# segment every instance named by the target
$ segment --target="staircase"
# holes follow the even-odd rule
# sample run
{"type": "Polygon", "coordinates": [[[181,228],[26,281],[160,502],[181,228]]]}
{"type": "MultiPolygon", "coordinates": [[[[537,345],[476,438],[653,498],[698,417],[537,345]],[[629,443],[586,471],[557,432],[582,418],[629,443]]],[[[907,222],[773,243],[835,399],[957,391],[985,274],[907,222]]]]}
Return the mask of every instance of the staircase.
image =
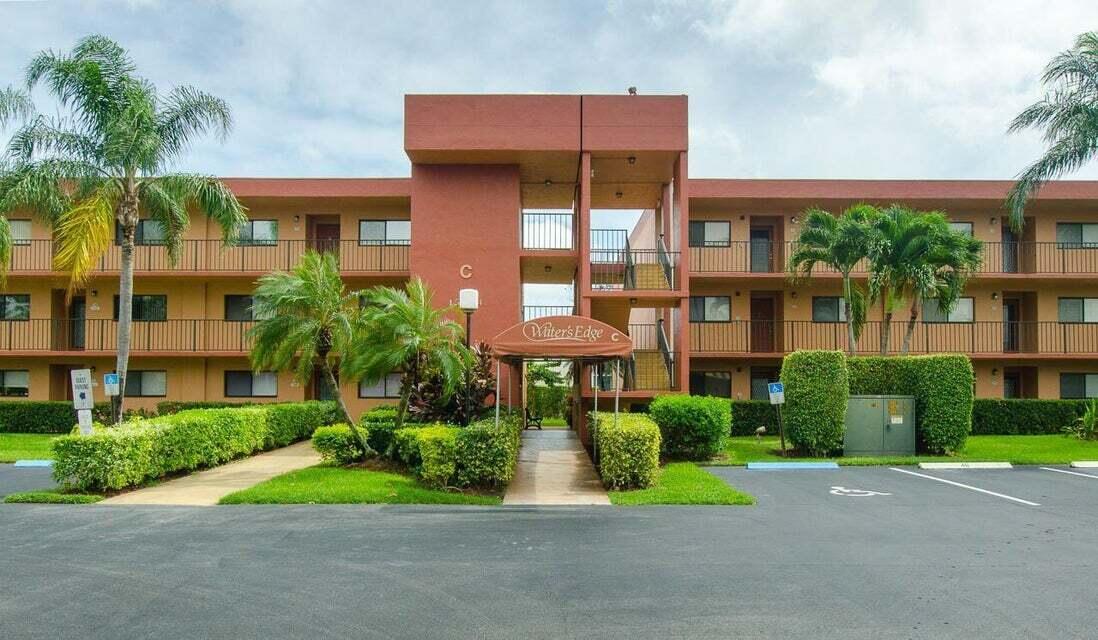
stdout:
{"type": "Polygon", "coordinates": [[[642,351],[634,353],[634,389],[639,390],[671,390],[671,379],[664,355],[658,351],[642,351]]]}

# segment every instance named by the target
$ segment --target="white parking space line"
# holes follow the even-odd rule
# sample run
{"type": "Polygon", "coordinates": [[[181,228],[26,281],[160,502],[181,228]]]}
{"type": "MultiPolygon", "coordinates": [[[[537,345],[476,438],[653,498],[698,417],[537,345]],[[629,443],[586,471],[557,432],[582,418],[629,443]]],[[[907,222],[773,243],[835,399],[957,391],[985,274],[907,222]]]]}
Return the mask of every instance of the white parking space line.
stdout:
{"type": "Polygon", "coordinates": [[[957,482],[933,476],[897,468],[891,468],[891,470],[910,475],[932,480],[970,490],[1005,499],[1029,506],[1041,506],[1038,503],[972,486],[957,482]]]}
{"type": "Polygon", "coordinates": [[[1041,467],[1041,469],[1054,472],[1089,478],[1098,480],[1098,475],[1077,472],[1060,469],[1045,467],[1041,467]]]}

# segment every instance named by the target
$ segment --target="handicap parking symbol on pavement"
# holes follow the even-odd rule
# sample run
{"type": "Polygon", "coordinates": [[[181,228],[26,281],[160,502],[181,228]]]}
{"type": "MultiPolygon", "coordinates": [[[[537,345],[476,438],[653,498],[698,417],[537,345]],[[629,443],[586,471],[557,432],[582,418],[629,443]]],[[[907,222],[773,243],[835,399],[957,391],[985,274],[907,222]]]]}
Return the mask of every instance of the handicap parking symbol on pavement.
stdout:
{"type": "Polygon", "coordinates": [[[836,496],[853,497],[889,496],[893,494],[886,492],[882,492],[858,489],[850,489],[840,486],[832,486],[829,493],[836,496]]]}

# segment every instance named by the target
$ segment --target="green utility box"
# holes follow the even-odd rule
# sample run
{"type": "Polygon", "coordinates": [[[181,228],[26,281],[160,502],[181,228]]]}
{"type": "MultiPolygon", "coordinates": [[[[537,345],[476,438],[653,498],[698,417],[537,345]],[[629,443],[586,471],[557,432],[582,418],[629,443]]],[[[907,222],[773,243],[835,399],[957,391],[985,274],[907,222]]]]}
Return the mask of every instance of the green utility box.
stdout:
{"type": "Polygon", "coordinates": [[[849,396],[845,425],[844,456],[914,455],[916,451],[914,396],[875,395],[849,396]]]}

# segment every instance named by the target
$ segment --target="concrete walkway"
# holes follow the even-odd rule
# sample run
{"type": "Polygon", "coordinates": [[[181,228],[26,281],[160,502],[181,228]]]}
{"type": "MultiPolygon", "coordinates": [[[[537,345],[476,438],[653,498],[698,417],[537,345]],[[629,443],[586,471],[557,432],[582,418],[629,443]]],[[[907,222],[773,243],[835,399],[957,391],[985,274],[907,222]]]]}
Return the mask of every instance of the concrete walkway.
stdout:
{"type": "Polygon", "coordinates": [[[573,430],[527,431],[523,432],[521,449],[515,477],[509,486],[502,502],[506,505],[610,505],[609,498],[586,451],[573,430]]]}
{"type": "Polygon", "coordinates": [[[99,505],[180,505],[201,506],[216,505],[221,498],[230,493],[247,488],[281,474],[318,464],[321,460],[308,440],[296,444],[230,463],[146,488],[127,493],[101,501],[99,505]]]}

